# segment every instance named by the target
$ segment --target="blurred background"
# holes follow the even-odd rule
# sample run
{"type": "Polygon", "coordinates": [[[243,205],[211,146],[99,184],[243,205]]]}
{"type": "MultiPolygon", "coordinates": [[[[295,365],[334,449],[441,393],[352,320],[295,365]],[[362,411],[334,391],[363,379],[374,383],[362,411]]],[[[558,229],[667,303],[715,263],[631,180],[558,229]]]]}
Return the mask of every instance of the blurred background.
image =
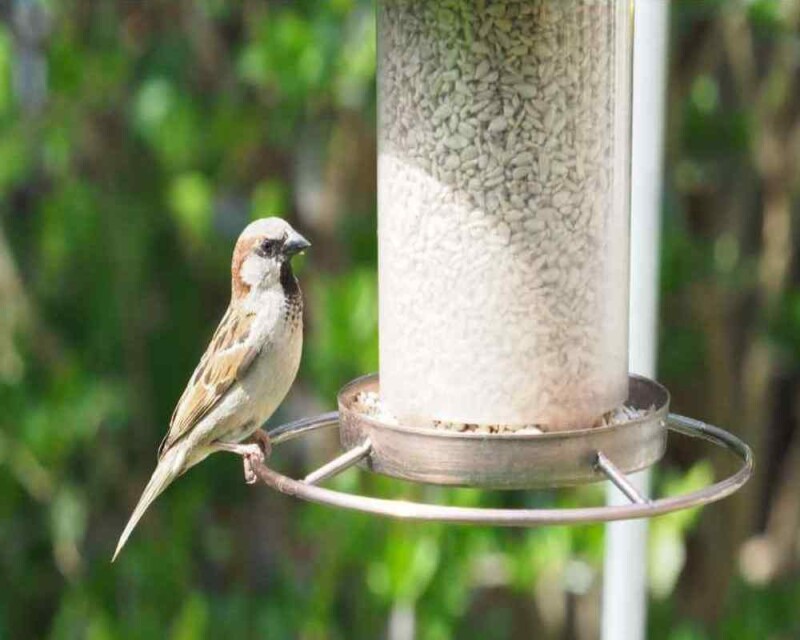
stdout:
{"type": "MultiPolygon", "coordinates": [[[[155,463],[155,453],[174,405],[228,302],[230,254],[236,235],[250,219],[267,215],[288,216],[315,244],[299,269],[307,300],[306,348],[300,378],[275,422],[332,408],[337,388],[352,377],[377,369],[375,202],[374,3],[366,0],[112,1],[1,0],[0,9],[0,638],[282,638],[399,638],[412,620],[419,638],[596,638],[599,629],[603,528],[599,526],[518,531],[395,523],[309,505],[243,483],[239,459],[216,455],[175,484],[152,508],[115,566],[108,563],[117,537],[155,463]]],[[[675,410],[727,427],[753,445],[760,465],[745,492],[702,511],[677,513],[651,522],[649,555],[649,638],[675,640],[800,638],[800,266],[796,257],[800,177],[800,2],[796,0],[673,0],[661,289],[660,379],[673,391],[675,410]]],[[[349,472],[334,483],[339,488],[474,505],[578,505],[602,501],[602,487],[531,495],[425,489],[349,472]]],[[[675,438],[667,462],[656,471],[655,490],[667,494],[699,486],[726,469],[724,462],[675,438]]],[[[324,435],[306,445],[282,448],[275,463],[296,475],[331,456],[337,443],[324,435]]]]}

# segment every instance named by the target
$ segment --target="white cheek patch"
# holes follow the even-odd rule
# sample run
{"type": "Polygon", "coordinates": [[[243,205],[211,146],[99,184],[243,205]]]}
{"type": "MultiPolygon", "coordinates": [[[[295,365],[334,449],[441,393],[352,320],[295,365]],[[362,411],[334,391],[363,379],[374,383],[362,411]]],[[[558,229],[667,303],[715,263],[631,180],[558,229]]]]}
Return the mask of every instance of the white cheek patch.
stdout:
{"type": "Polygon", "coordinates": [[[275,269],[272,261],[255,255],[250,255],[244,262],[241,269],[241,278],[243,282],[252,287],[259,285],[266,280],[271,270],[275,269]]]}

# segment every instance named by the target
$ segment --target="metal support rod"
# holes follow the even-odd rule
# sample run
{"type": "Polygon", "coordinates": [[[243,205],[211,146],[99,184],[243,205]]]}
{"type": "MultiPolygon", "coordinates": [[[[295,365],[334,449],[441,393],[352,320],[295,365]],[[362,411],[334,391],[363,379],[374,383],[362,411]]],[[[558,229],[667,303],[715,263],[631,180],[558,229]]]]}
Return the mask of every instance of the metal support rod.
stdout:
{"type": "Polygon", "coordinates": [[[282,444],[285,440],[295,438],[301,435],[324,428],[336,423],[338,420],[338,411],[333,411],[318,416],[307,418],[303,418],[281,425],[267,431],[270,441],[274,445],[282,444]]]}
{"type": "Polygon", "coordinates": [[[302,482],[312,485],[317,485],[326,480],[344,471],[353,466],[369,455],[371,451],[372,445],[368,439],[365,442],[344,453],[306,476],[302,482]]]}
{"type": "MultiPolygon", "coordinates": [[[[630,354],[629,367],[634,373],[654,377],[656,370],[660,240],[669,36],[670,0],[635,0],[635,21],[632,142],[631,243],[631,290],[629,340],[630,354]]],[[[601,639],[606,640],[644,640],[647,635],[647,552],[648,530],[646,521],[610,524],[606,529],[603,579],[602,628],[601,639]]],[[[650,471],[630,474],[628,478],[645,497],[649,493],[650,471]]],[[[609,484],[607,492],[609,506],[622,504],[626,497],[609,484]]]]}
{"type": "Polygon", "coordinates": [[[598,452],[597,456],[596,465],[617,488],[634,504],[646,504],[650,501],[642,495],[623,472],[606,457],[602,452],[598,452]]]}
{"type": "MultiPolygon", "coordinates": [[[[542,525],[562,525],[652,517],[688,508],[696,508],[723,499],[740,489],[752,475],[754,465],[752,452],[745,442],[727,432],[714,426],[671,414],[667,420],[667,427],[681,434],[702,439],[731,452],[740,460],[740,466],[733,474],[713,484],[685,494],[662,498],[644,503],[576,508],[526,509],[499,509],[475,507],[462,507],[382,499],[335,491],[292,479],[273,470],[262,463],[253,464],[255,473],[267,486],[287,495],[333,507],[410,520],[518,527],[528,527],[542,525]]],[[[327,414],[313,419],[295,422],[295,432],[280,427],[283,443],[318,429],[336,426],[337,422],[327,414]]],[[[613,640],[628,640],[629,635],[618,635],[613,640]]]]}

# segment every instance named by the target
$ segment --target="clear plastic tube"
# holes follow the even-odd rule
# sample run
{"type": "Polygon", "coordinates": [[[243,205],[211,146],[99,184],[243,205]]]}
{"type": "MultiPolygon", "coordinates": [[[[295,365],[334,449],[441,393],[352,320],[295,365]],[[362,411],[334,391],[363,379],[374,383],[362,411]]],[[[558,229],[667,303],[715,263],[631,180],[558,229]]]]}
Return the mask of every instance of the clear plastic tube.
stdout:
{"type": "Polygon", "coordinates": [[[379,0],[379,206],[380,368],[382,398],[391,411],[408,422],[440,420],[484,424],[542,424],[551,429],[584,428],[626,400],[627,384],[632,1],[626,0],[379,0]]]}

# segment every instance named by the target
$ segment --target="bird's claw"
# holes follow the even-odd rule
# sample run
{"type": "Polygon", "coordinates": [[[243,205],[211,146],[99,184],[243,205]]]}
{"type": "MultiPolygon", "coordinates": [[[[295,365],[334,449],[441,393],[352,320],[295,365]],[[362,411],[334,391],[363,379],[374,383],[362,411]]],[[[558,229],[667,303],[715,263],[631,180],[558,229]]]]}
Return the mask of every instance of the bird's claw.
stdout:
{"type": "Polygon", "coordinates": [[[244,472],[245,480],[247,484],[253,484],[257,482],[257,478],[256,467],[263,465],[271,450],[268,435],[259,429],[260,433],[256,435],[248,442],[243,444],[220,442],[216,445],[219,450],[226,451],[242,456],[243,460],[244,472]]]}
{"type": "Polygon", "coordinates": [[[253,433],[250,444],[245,445],[246,449],[243,455],[245,480],[247,484],[255,484],[257,481],[257,475],[254,468],[257,464],[263,464],[266,459],[271,455],[271,445],[268,434],[260,428],[253,433]]]}
{"type": "Polygon", "coordinates": [[[244,445],[246,447],[242,453],[243,457],[243,461],[245,482],[248,484],[255,484],[258,479],[255,469],[255,467],[264,463],[265,458],[265,454],[260,445],[255,443],[251,445],[244,445]]]}

